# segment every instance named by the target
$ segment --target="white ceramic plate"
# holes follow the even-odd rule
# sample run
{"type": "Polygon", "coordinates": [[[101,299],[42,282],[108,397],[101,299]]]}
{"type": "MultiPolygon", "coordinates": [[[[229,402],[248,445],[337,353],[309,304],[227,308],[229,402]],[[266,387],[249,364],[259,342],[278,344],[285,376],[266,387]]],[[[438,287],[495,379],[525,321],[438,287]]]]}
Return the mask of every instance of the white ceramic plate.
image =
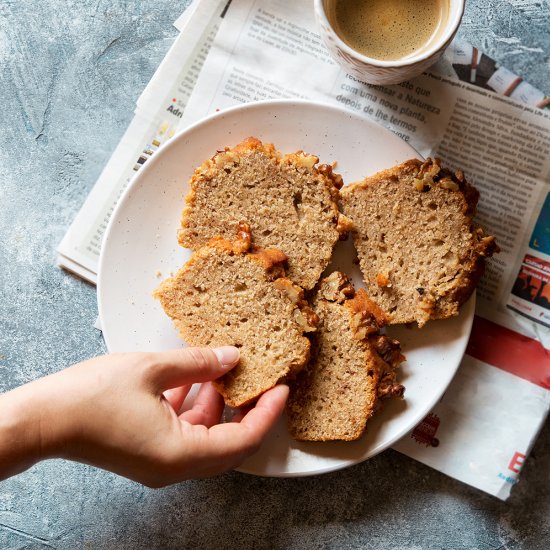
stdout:
{"type": "MultiPolygon", "coordinates": [[[[173,138],[148,161],[135,177],[121,199],[112,217],[103,243],[98,284],[99,311],[104,336],[109,351],[160,350],[183,346],[171,321],[151,294],[161,280],[181,267],[190,256],[190,251],[179,247],[176,238],[188,180],[196,166],[226,145],[232,146],[250,135],[272,143],[283,152],[293,152],[300,149],[316,154],[325,164],[337,160],[337,170],[348,183],[418,155],[415,150],[389,131],[359,116],[335,107],[300,101],[269,101],[245,105],[223,111],[192,126],[173,138]]],[[[369,422],[367,434],[359,441],[348,443],[297,443],[289,438],[283,418],[258,453],[241,466],[241,471],[268,476],[302,476],[336,470],[362,461],[380,452],[413,429],[439,400],[455,373],[465,350],[473,319],[474,303],[471,299],[456,319],[429,323],[423,330],[392,327],[389,333],[400,340],[407,359],[401,370],[400,380],[406,386],[405,401],[391,400],[384,404],[383,411],[369,422]]],[[[351,240],[339,245],[332,266],[342,268],[352,275],[356,285],[362,285],[360,273],[351,261],[354,255],[351,240]]]]}

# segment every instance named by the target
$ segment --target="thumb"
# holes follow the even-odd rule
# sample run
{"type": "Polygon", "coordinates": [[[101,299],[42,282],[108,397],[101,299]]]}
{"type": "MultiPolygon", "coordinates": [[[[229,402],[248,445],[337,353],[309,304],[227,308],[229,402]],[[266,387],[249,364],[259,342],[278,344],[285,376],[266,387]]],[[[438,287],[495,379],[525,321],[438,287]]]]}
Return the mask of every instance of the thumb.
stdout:
{"type": "Polygon", "coordinates": [[[147,380],[154,388],[157,393],[172,388],[190,384],[211,381],[223,375],[237,364],[240,354],[238,348],[231,346],[225,346],[216,348],[186,348],[151,354],[152,362],[147,372],[147,380]]]}

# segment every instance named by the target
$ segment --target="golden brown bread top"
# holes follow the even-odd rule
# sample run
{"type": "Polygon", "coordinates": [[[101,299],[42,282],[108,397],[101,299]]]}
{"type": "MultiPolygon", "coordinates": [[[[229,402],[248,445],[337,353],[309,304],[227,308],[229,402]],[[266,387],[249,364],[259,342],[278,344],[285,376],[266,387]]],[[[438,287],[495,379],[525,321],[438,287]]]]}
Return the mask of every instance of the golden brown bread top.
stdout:
{"type": "MultiPolygon", "coordinates": [[[[266,155],[281,163],[293,165],[300,168],[304,168],[316,174],[323,176],[334,201],[338,201],[339,196],[338,191],[343,187],[343,180],[340,174],[335,173],[332,164],[319,164],[319,157],[300,150],[293,153],[282,155],[272,143],[265,143],[253,136],[245,139],[232,148],[228,146],[220,150],[196,169],[190,181],[191,188],[198,179],[215,177],[219,169],[223,169],[227,164],[238,161],[240,156],[255,150],[261,152],[266,155]]],[[[192,204],[193,196],[191,193],[186,199],[187,204],[192,204]]]]}
{"type": "MultiPolygon", "coordinates": [[[[335,271],[319,283],[315,304],[320,300],[342,304],[350,313],[350,325],[355,339],[373,347],[378,355],[386,365],[382,367],[383,373],[386,377],[385,386],[395,384],[395,369],[406,359],[401,353],[401,348],[399,342],[379,332],[388,322],[388,318],[385,312],[371,299],[363,288],[356,290],[346,274],[342,272],[335,271]]],[[[390,393],[386,386],[383,393],[402,396],[405,388],[398,384],[390,393]]]]}
{"type": "Polygon", "coordinates": [[[352,327],[355,334],[358,339],[363,339],[370,334],[378,331],[387,324],[388,320],[387,316],[381,308],[373,301],[368,296],[364,289],[355,290],[347,275],[342,272],[335,271],[327,277],[319,284],[318,295],[322,298],[328,301],[343,304],[351,311],[352,327]]]}
{"type": "MultiPolygon", "coordinates": [[[[284,253],[276,249],[263,249],[252,244],[252,235],[249,225],[244,222],[239,222],[237,229],[237,234],[236,239],[232,241],[220,236],[215,237],[207,243],[206,247],[216,248],[228,254],[247,254],[264,268],[272,280],[285,276],[285,265],[288,259],[284,253]]],[[[194,254],[191,258],[188,263],[195,261],[201,256],[194,254]]]]}
{"type": "Polygon", "coordinates": [[[466,181],[463,171],[458,169],[455,173],[448,169],[441,167],[441,162],[439,158],[428,158],[424,161],[417,159],[411,159],[391,168],[379,172],[373,177],[348,185],[345,190],[347,194],[356,189],[366,188],[371,185],[376,185],[377,181],[385,179],[392,180],[398,183],[400,178],[413,175],[413,188],[419,192],[426,192],[432,187],[437,187],[453,192],[459,192],[465,197],[465,205],[464,214],[473,216],[479,199],[479,193],[476,188],[466,181]]]}

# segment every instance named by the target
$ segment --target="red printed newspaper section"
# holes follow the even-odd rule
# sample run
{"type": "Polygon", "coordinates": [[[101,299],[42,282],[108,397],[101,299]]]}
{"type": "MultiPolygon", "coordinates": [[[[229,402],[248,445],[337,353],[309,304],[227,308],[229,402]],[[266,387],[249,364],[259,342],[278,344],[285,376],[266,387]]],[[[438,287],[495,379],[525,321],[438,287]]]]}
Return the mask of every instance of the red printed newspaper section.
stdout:
{"type": "Polygon", "coordinates": [[[538,385],[550,391],[550,353],[537,341],[510,330],[480,317],[476,316],[474,322],[469,343],[466,352],[470,356],[538,385]]]}

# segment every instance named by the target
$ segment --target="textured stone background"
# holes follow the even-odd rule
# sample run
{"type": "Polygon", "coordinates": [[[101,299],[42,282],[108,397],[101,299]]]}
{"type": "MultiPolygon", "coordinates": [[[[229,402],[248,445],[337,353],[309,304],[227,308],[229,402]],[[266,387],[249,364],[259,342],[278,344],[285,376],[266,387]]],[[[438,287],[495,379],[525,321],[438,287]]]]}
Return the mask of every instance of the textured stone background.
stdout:
{"type": "MultiPolygon", "coordinates": [[[[2,109],[0,139],[0,390],[6,390],[106,350],[99,334],[92,326],[97,314],[95,288],[54,267],[55,248],[131,119],[135,102],[176,35],[172,23],[188,2],[180,0],[0,0],[0,105],[2,109]]],[[[459,549],[550,548],[550,427],[547,423],[524,469],[521,481],[506,504],[450,479],[391,450],[346,471],[305,479],[264,479],[233,473],[211,480],[190,482],[154,492],[111,474],[69,462],[49,461],[0,484],[0,548],[330,548],[459,549]]],[[[469,0],[460,35],[546,92],[550,92],[550,3],[546,0],[469,0]]]]}

